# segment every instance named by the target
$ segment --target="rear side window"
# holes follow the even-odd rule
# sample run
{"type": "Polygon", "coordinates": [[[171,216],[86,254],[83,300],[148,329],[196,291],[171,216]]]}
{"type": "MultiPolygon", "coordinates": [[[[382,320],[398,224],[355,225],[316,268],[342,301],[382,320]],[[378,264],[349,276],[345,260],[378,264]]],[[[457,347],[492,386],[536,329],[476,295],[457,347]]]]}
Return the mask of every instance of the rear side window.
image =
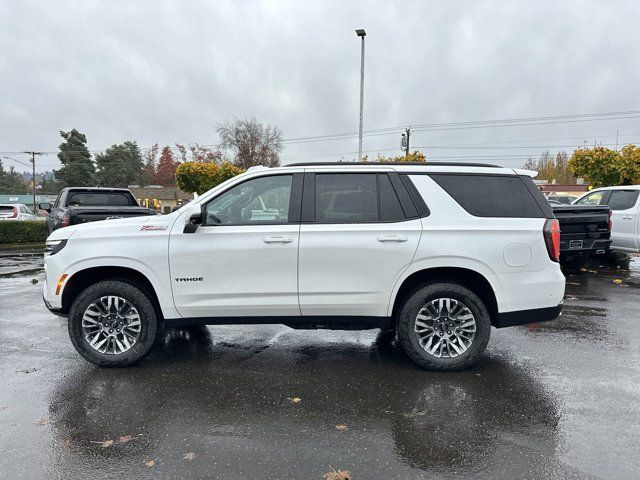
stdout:
{"type": "Polygon", "coordinates": [[[378,221],[377,188],[376,174],[316,174],[316,221],[320,223],[362,223],[378,221]]]}
{"type": "Polygon", "coordinates": [[[463,174],[430,174],[431,178],[442,188],[461,206],[470,214],[479,217],[541,218],[546,218],[545,214],[529,189],[521,178],[516,176],[463,174]]]}
{"type": "Polygon", "coordinates": [[[405,216],[401,204],[387,174],[378,174],[378,182],[380,205],[380,220],[383,222],[390,222],[401,221],[405,219],[405,216]]]}
{"type": "Polygon", "coordinates": [[[608,202],[611,210],[626,210],[634,207],[638,198],[640,191],[636,190],[612,190],[611,195],[608,202]]]}

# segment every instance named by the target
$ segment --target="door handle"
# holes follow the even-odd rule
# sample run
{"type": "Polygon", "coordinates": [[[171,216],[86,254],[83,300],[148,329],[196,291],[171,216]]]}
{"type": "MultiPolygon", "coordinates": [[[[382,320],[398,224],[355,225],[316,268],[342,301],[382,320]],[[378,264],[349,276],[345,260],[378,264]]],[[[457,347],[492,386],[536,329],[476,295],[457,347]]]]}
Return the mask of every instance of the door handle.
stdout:
{"type": "Polygon", "coordinates": [[[625,219],[633,219],[633,215],[623,215],[622,218],[625,219]]]}
{"type": "Polygon", "coordinates": [[[290,237],[284,237],[286,236],[278,237],[275,236],[271,237],[264,237],[263,242],[268,244],[275,243],[284,243],[282,244],[288,243],[292,243],[294,238],[290,237]]]}
{"type": "Polygon", "coordinates": [[[399,242],[399,243],[408,241],[408,237],[406,236],[392,235],[389,235],[385,236],[378,236],[377,240],[380,242],[399,242]]]}

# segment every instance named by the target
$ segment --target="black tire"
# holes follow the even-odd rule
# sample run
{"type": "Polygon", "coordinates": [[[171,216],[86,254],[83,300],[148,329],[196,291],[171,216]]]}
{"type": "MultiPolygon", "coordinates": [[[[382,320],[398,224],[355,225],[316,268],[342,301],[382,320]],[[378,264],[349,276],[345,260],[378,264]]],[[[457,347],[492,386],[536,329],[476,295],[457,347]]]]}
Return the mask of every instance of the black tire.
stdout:
{"type": "Polygon", "coordinates": [[[434,282],[425,284],[415,290],[406,297],[399,311],[397,321],[398,340],[406,353],[416,364],[425,369],[443,371],[454,371],[467,368],[474,364],[485,349],[489,340],[491,327],[490,316],[484,304],[476,294],[461,285],[450,282],[434,282]],[[462,303],[470,310],[474,317],[476,324],[476,331],[472,341],[467,350],[455,357],[449,358],[440,358],[430,354],[420,345],[418,336],[415,331],[414,323],[419,312],[425,305],[439,298],[450,298],[462,303]]]}
{"type": "Polygon", "coordinates": [[[121,367],[133,365],[147,355],[156,341],[160,329],[159,322],[153,305],[146,292],[134,285],[120,280],[106,280],[93,284],[82,291],[74,301],[69,313],[68,328],[71,341],[80,355],[88,361],[100,367],[121,367]],[[140,332],[136,343],[127,351],[114,355],[99,352],[89,345],[83,334],[82,327],[82,318],[87,308],[95,301],[104,296],[115,295],[126,300],[136,308],[140,317],[140,332]]]}

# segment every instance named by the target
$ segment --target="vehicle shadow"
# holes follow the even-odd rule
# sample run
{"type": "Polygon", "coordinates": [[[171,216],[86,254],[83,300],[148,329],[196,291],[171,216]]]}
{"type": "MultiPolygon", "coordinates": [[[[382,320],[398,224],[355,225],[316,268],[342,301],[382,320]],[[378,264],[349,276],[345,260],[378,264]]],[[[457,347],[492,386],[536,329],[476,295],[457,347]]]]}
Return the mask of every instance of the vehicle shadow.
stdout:
{"type": "MultiPolygon", "coordinates": [[[[519,457],[518,468],[533,471],[554,456],[557,443],[558,407],[530,372],[504,359],[485,354],[475,368],[454,374],[420,371],[398,348],[392,335],[381,333],[373,343],[312,341],[308,332],[290,332],[288,340],[262,349],[256,344],[244,349],[216,338],[215,329],[172,330],[149,359],[136,367],[124,369],[100,369],[88,366],[69,374],[50,399],[51,426],[69,450],[56,458],[58,472],[72,471],[79,456],[83,464],[176,451],[181,452],[177,439],[201,439],[200,450],[209,449],[215,458],[223,457],[230,442],[250,441],[262,462],[275,469],[282,450],[305,448],[341,455],[354,470],[375,472],[376,459],[358,454],[356,446],[369,445],[371,451],[382,448],[381,456],[388,456],[408,468],[433,472],[470,474],[490,462],[509,471],[509,453],[519,457]],[[135,436],[126,448],[100,448],[93,442],[115,439],[123,435],[135,436]]],[[[288,459],[289,464],[309,462],[302,456],[288,459]]],[[[232,454],[247,453],[245,444],[232,454]]],[[[305,471],[306,464],[294,471],[305,471]]]]}

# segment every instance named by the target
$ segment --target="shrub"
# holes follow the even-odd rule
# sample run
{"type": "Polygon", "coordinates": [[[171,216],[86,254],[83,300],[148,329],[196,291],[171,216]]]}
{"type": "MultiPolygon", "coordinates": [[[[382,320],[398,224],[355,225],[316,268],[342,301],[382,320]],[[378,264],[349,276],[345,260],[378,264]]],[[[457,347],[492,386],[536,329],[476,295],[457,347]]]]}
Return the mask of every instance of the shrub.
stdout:
{"type": "Polygon", "coordinates": [[[178,187],[185,192],[202,194],[221,183],[243,172],[243,171],[229,162],[216,163],[210,162],[186,162],[179,165],[176,171],[176,182],[178,187]]]}
{"type": "Polygon", "coordinates": [[[45,221],[18,221],[4,220],[0,222],[0,244],[36,242],[44,242],[48,235],[45,221]]]}

